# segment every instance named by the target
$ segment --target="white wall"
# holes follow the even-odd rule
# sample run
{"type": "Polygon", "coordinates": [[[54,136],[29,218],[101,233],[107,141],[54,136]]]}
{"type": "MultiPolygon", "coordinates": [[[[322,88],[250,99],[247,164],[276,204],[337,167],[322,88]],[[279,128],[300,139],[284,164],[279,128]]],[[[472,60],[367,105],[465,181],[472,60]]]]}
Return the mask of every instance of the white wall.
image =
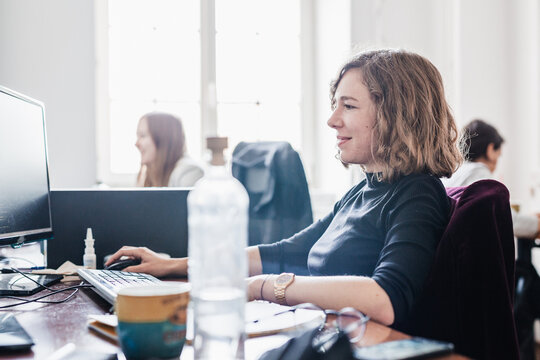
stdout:
{"type": "Polygon", "coordinates": [[[44,102],[46,107],[50,178],[52,187],[86,187],[95,183],[96,175],[94,80],[94,31],[93,2],[89,0],[48,0],[44,1],[26,0],[0,0],[0,84],[44,102]]]}
{"type": "Polygon", "coordinates": [[[315,121],[314,125],[316,138],[315,175],[313,186],[325,193],[334,193],[338,196],[346,192],[351,183],[351,175],[334,156],[337,152],[336,132],[327,126],[327,121],[331,113],[329,93],[330,83],[335,78],[340,67],[351,54],[350,14],[351,9],[349,0],[317,0],[315,10],[315,24],[316,29],[315,42],[315,74],[316,78],[315,87],[315,121]]]}
{"type": "MultiPolygon", "coordinates": [[[[531,177],[532,172],[539,176],[540,156],[540,112],[539,107],[540,51],[539,30],[540,10],[537,0],[512,1],[508,0],[351,0],[352,14],[352,41],[358,48],[383,47],[400,47],[417,52],[425,56],[435,64],[443,76],[448,99],[453,109],[459,128],[476,117],[482,118],[497,127],[506,140],[496,177],[508,186],[513,201],[527,203],[533,179],[540,185],[540,179],[531,177]]],[[[535,206],[540,210],[540,203],[535,206]]]]}
{"type": "Polygon", "coordinates": [[[483,118],[497,127],[506,141],[503,147],[503,155],[497,170],[497,177],[504,182],[510,190],[512,201],[527,202],[531,183],[530,173],[538,170],[540,157],[538,144],[540,137],[539,124],[539,91],[538,82],[539,60],[538,23],[539,19],[538,4],[536,0],[527,0],[515,2],[504,0],[478,0],[474,1],[462,1],[460,7],[461,34],[460,39],[460,93],[461,111],[456,115],[461,125],[475,117],[483,118]]]}
{"type": "Polygon", "coordinates": [[[351,29],[353,45],[359,50],[373,48],[399,48],[416,52],[428,58],[440,71],[444,79],[448,98],[451,102],[455,97],[455,74],[457,70],[455,66],[455,11],[456,5],[454,1],[444,0],[384,0],[352,0],[351,29]]]}
{"type": "MultiPolygon", "coordinates": [[[[309,168],[315,186],[325,192],[343,193],[351,184],[352,175],[333,158],[335,151],[335,133],[325,125],[329,114],[328,86],[342,62],[357,48],[376,47],[401,47],[418,52],[428,57],[441,70],[449,99],[460,127],[474,117],[481,117],[498,127],[506,140],[497,176],[507,184],[514,200],[527,201],[531,181],[530,172],[539,172],[540,158],[539,84],[540,80],[539,32],[540,9],[537,0],[406,0],[315,0],[313,12],[316,24],[313,30],[313,51],[315,59],[313,90],[315,95],[313,133],[315,137],[309,168]]],[[[79,187],[92,185],[96,180],[95,98],[94,0],[0,0],[0,84],[44,101],[47,107],[51,182],[53,187],[79,187]]]]}

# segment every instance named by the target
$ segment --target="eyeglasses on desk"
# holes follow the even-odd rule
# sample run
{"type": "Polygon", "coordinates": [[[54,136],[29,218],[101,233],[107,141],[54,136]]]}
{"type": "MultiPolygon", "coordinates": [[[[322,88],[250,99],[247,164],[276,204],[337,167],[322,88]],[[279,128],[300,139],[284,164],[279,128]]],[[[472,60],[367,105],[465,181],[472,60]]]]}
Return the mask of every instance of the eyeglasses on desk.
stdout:
{"type": "Polygon", "coordinates": [[[317,334],[313,337],[312,346],[319,352],[324,353],[333,346],[341,333],[346,335],[351,343],[355,346],[361,340],[364,335],[369,317],[361,312],[351,307],[347,307],[340,310],[324,309],[312,303],[302,303],[288,308],[282,311],[251,321],[257,323],[269,318],[283,317],[284,321],[289,320],[292,313],[295,324],[304,325],[304,322],[299,315],[303,311],[319,311],[323,316],[317,334]]]}

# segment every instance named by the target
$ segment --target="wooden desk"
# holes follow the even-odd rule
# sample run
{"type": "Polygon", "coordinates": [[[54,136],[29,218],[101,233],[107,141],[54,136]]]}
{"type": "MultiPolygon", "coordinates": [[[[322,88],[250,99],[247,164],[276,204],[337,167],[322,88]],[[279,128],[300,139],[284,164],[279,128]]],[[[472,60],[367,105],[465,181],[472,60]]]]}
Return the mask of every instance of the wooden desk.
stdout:
{"type": "MultiPolygon", "coordinates": [[[[45,359],[59,349],[72,342],[78,348],[105,353],[121,352],[116,343],[111,341],[87,328],[87,314],[106,314],[112,306],[88,288],[79,290],[76,296],[68,302],[60,304],[42,304],[32,303],[0,311],[9,311],[15,314],[19,322],[34,339],[35,344],[30,352],[5,354],[0,355],[2,359],[45,359]]],[[[245,356],[247,360],[256,359],[264,352],[283,343],[289,338],[285,335],[275,335],[249,339],[245,343],[245,356]]],[[[369,322],[364,337],[361,341],[361,345],[371,345],[392,340],[409,338],[409,336],[374,322],[369,322]]],[[[193,348],[185,345],[180,360],[188,360],[193,358],[193,348]]],[[[436,359],[455,360],[468,358],[457,355],[443,356],[436,359]]],[[[51,300],[58,300],[64,298],[70,292],[51,295],[51,300]]],[[[14,302],[15,300],[1,299],[0,306],[14,302]]],[[[55,288],[66,286],[58,283],[55,288]]]]}

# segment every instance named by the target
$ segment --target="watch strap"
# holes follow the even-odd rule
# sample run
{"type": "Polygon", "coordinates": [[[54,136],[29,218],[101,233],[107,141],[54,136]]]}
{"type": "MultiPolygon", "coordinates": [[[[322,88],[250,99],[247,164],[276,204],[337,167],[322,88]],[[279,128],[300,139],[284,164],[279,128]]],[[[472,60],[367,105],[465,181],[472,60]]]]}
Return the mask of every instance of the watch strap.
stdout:
{"type": "Polygon", "coordinates": [[[280,278],[286,276],[291,278],[287,281],[288,282],[283,283],[280,281],[275,281],[274,284],[274,295],[277,303],[283,305],[288,305],[286,299],[286,291],[287,287],[291,285],[294,280],[295,275],[291,273],[281,273],[276,280],[280,278]]]}

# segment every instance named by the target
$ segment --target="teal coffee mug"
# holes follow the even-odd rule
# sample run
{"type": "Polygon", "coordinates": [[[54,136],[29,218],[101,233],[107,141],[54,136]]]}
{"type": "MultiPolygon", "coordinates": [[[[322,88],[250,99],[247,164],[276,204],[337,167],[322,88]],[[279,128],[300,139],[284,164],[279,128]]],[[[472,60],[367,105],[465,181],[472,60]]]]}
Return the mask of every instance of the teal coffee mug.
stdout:
{"type": "Polygon", "coordinates": [[[186,336],[186,311],[189,300],[189,283],[176,283],[169,285],[155,285],[131,287],[121,289],[118,294],[115,305],[115,309],[118,320],[117,332],[122,350],[127,359],[168,358],[178,357],[182,350],[186,336]]]}

